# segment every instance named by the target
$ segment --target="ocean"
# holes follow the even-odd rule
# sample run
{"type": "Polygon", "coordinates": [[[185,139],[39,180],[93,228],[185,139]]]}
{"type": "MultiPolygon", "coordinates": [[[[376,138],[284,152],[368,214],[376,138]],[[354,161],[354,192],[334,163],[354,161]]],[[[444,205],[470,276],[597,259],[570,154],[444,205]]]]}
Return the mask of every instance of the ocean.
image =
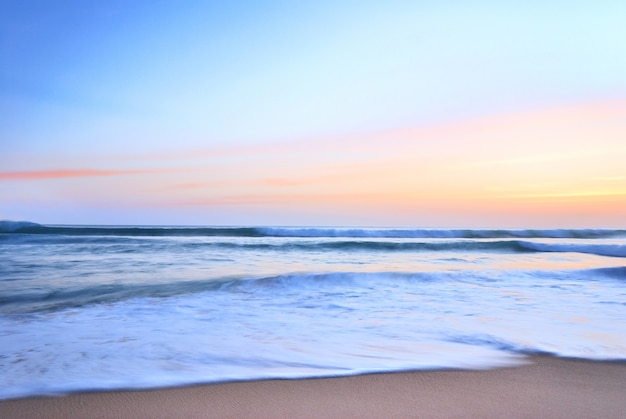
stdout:
{"type": "Polygon", "coordinates": [[[528,355],[540,354],[596,360],[626,360],[626,230],[595,229],[513,230],[365,228],[113,226],[56,226],[4,221],[0,227],[0,399],[99,390],[156,388],[204,383],[275,378],[286,379],[351,375],[364,373],[432,369],[485,369],[524,363],[528,355]]]}

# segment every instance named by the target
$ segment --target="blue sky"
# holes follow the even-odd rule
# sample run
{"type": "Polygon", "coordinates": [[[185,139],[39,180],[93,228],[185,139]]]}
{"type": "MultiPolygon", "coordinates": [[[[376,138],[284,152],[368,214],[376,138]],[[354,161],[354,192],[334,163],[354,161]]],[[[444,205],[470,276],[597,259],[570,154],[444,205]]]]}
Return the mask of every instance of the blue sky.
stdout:
{"type": "MultiPolygon", "coordinates": [[[[146,196],[144,201],[128,199],[156,182],[180,185],[217,182],[214,175],[194,173],[181,180],[181,170],[222,167],[221,182],[238,179],[237,168],[284,167],[274,174],[264,169],[263,175],[273,179],[299,176],[299,165],[326,171],[328,164],[373,163],[386,147],[383,137],[377,150],[359,156],[327,144],[374,135],[460,123],[471,119],[619,101],[626,99],[626,3],[617,1],[520,2],[334,1],[299,2],[291,1],[123,1],[1,1],[0,6],[0,112],[0,171],[8,173],[62,171],[76,175],[43,180],[9,175],[0,180],[0,218],[33,218],[49,222],[72,222],[80,213],[80,222],[140,222],[141,207],[152,208],[155,222],[229,223],[316,224],[345,223],[356,209],[340,203],[328,206],[321,217],[307,209],[307,198],[299,195],[302,204],[284,211],[284,202],[252,206],[246,204],[175,211],[177,203],[146,196]],[[94,188],[116,188],[116,183],[139,185],[118,195],[105,193],[111,204],[105,208],[85,191],[94,188]],[[313,151],[247,157],[251,146],[276,150],[290,144],[293,149],[313,151]],[[177,172],[158,178],[127,179],[142,170],[177,172]],[[93,170],[121,172],[109,183],[98,185],[93,170]],[[155,156],[189,156],[210,155],[206,158],[164,158],[155,156]],[[324,144],[322,153],[315,153],[316,144],[324,144]]],[[[451,211],[447,220],[426,213],[400,217],[402,223],[463,224],[462,214],[451,211]]],[[[357,218],[360,223],[393,224],[394,206],[384,206],[357,218]]],[[[434,139],[415,137],[411,153],[429,155],[434,139]]],[[[224,186],[203,189],[203,198],[224,197],[224,186]]],[[[273,193],[249,184],[244,196],[273,193]]],[[[613,121],[610,139],[622,134],[620,123],[613,121]]],[[[567,135],[562,133],[555,144],[567,150],[567,135]]],[[[508,141],[518,135],[512,131],[493,141],[508,141]]],[[[463,143],[475,138],[470,135],[453,141],[463,143]]],[[[390,184],[380,183],[379,191],[389,190],[390,184]]],[[[619,178],[622,173],[598,176],[619,178]]]]}

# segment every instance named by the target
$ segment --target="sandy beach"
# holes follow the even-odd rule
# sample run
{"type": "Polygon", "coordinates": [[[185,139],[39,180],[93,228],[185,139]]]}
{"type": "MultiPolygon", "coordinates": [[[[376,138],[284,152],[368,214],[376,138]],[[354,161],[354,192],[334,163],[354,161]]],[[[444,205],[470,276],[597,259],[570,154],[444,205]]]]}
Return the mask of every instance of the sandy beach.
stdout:
{"type": "Polygon", "coordinates": [[[24,398],[0,402],[0,418],[67,418],[71,417],[92,418],[171,418],[175,417],[196,418],[285,418],[290,417],[313,418],[415,417],[438,418],[462,417],[555,418],[623,418],[626,411],[626,362],[595,362],[554,358],[541,356],[531,358],[525,366],[482,371],[424,371],[376,374],[348,377],[298,380],[274,380],[215,384],[178,388],[143,391],[124,391],[74,394],[65,396],[24,398]]]}

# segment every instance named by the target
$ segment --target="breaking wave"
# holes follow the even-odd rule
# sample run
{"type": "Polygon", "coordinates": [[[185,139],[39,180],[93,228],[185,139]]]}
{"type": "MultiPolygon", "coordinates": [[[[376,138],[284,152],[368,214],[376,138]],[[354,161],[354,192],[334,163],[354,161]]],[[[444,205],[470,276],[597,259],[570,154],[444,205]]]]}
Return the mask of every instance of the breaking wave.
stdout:
{"type": "Polygon", "coordinates": [[[580,239],[621,238],[626,237],[626,230],[622,229],[435,229],[391,228],[316,228],[278,227],[189,227],[173,226],[169,227],[157,226],[85,226],[45,225],[22,221],[0,221],[0,233],[39,234],[49,234],[79,236],[156,236],[176,236],[189,237],[200,236],[213,237],[217,236],[230,237],[271,237],[350,238],[434,238],[463,239],[536,238],[576,238],[580,239]]]}

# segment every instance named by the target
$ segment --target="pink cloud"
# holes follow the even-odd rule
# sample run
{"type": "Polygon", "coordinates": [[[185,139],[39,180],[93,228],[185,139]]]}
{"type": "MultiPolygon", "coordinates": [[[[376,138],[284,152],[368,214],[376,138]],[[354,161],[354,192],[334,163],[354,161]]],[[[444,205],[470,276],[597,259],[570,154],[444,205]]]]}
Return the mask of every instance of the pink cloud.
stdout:
{"type": "Polygon", "coordinates": [[[49,179],[72,178],[90,177],[113,176],[162,173],[167,172],[171,172],[171,170],[110,170],[88,169],[59,169],[57,170],[26,171],[0,172],[0,180],[44,180],[49,179]]]}

